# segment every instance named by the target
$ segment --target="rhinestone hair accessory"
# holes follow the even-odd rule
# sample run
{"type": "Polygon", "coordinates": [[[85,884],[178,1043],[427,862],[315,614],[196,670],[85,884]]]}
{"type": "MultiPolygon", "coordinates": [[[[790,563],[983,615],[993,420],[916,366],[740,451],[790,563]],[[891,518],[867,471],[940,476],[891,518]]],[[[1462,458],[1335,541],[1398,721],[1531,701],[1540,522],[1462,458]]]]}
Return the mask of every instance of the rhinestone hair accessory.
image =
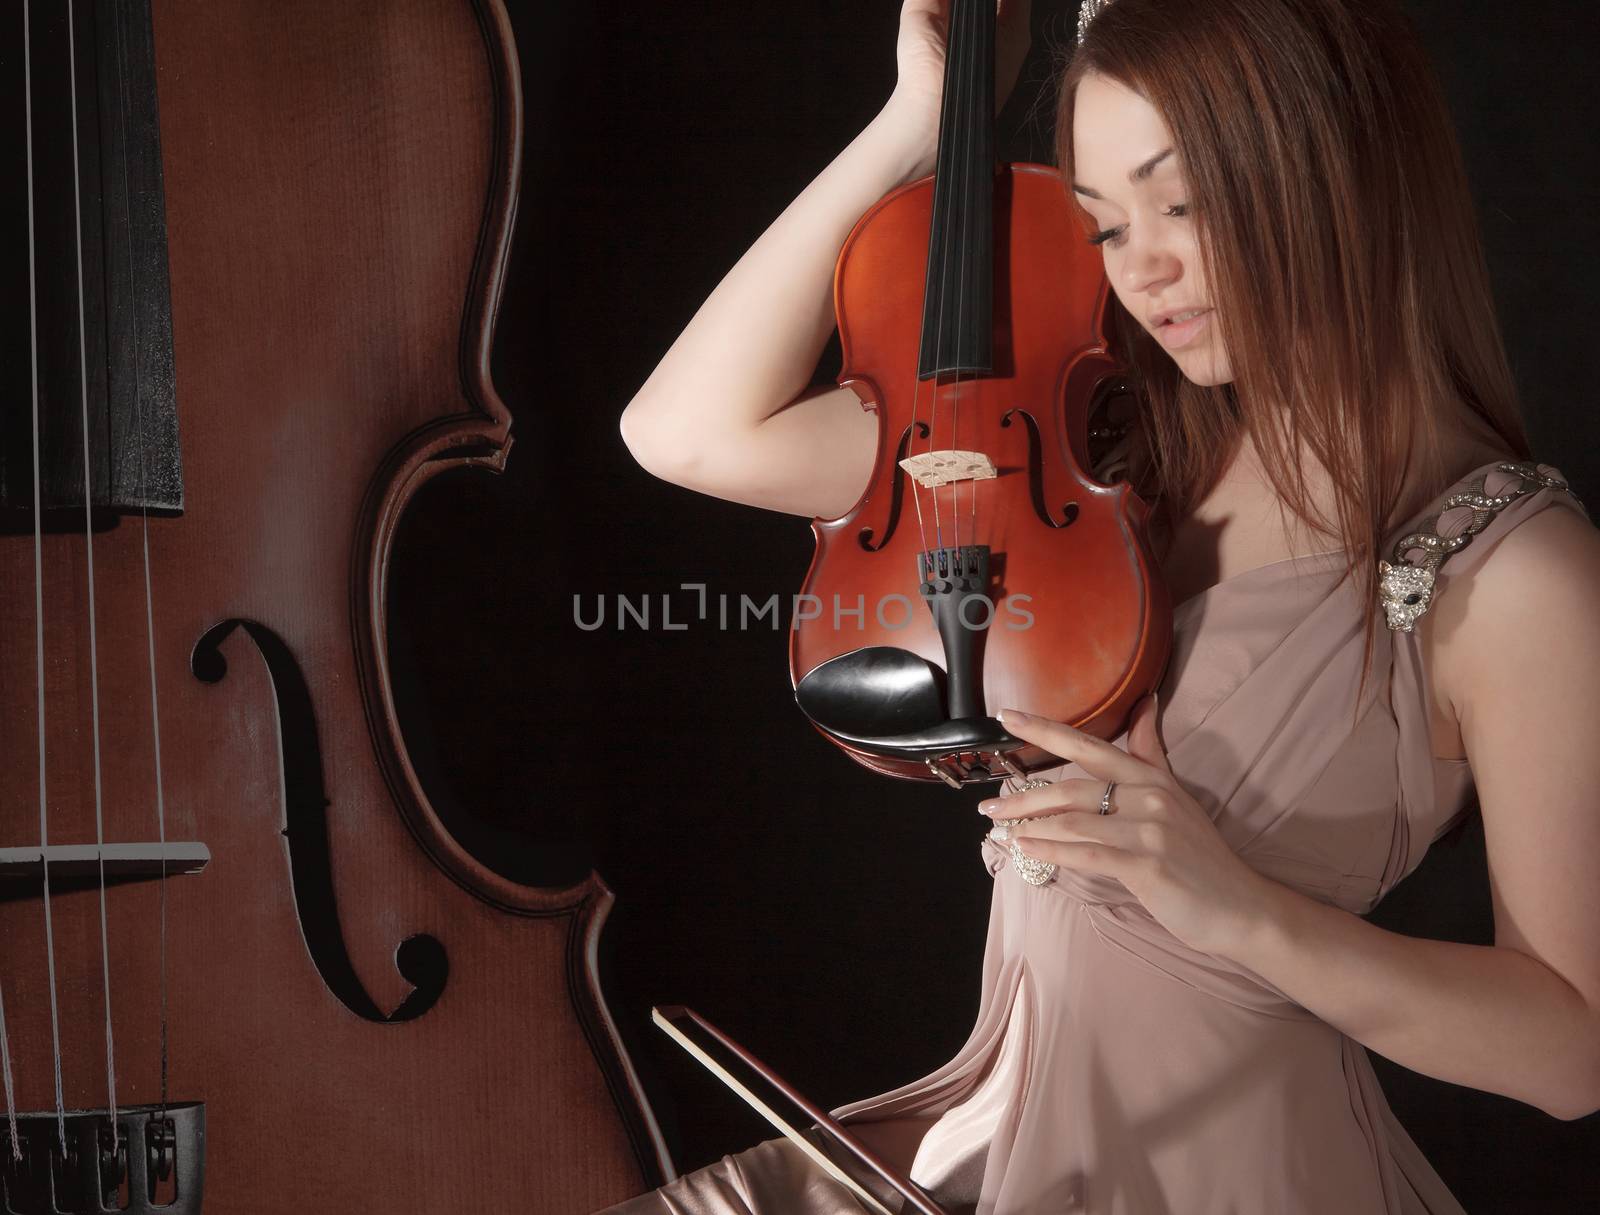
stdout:
{"type": "Polygon", "coordinates": [[[1084,0],[1079,13],[1077,32],[1077,43],[1081,46],[1089,25],[1096,16],[1111,3],[1111,0],[1084,0]]]}
{"type": "Polygon", "coordinates": [[[1541,472],[1534,462],[1502,462],[1479,474],[1464,491],[1449,495],[1436,513],[1416,531],[1401,538],[1395,545],[1390,560],[1379,560],[1379,596],[1390,631],[1412,632],[1416,619],[1429,609],[1434,589],[1437,568],[1445,558],[1467,545],[1499,511],[1523,495],[1545,488],[1573,492],[1562,476],[1541,472]],[[1436,532],[1443,514],[1458,506],[1471,507],[1471,518],[1459,534],[1447,538],[1436,532]],[[1520,478],[1498,495],[1490,496],[1486,491],[1487,476],[1496,469],[1520,478]],[[1405,554],[1411,549],[1421,549],[1424,555],[1420,562],[1412,563],[1405,554]]]}

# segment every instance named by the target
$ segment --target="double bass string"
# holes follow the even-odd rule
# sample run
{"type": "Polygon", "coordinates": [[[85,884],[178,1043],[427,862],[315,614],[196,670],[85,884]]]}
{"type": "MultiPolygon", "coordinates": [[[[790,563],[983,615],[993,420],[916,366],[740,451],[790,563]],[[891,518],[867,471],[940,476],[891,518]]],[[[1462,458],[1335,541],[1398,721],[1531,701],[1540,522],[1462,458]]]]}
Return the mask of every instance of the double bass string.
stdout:
{"type": "Polygon", "coordinates": [[[0,992],[0,1059],[3,1059],[3,1077],[9,1128],[12,1159],[20,1163],[22,1156],[16,1122],[14,1084],[8,1041],[5,1024],[3,994],[0,992]]]}
{"type": "MultiPolygon", "coordinates": [[[[159,1079],[159,1117],[165,1117],[168,1100],[168,935],[167,864],[156,657],[154,644],[153,597],[148,530],[147,483],[142,407],[143,399],[140,372],[138,324],[138,308],[130,310],[133,349],[134,419],[133,429],[139,460],[139,492],[151,707],[156,813],[161,861],[159,893],[160,1074],[159,1079]]],[[[120,129],[123,137],[122,184],[124,215],[132,222],[130,191],[128,182],[127,123],[131,107],[127,67],[124,22],[116,22],[117,59],[121,86],[120,129]]],[[[131,238],[126,245],[130,283],[134,282],[133,247],[131,238]]]]}
{"type": "MultiPolygon", "coordinates": [[[[0,1074],[2,1074],[12,1159],[18,1162],[22,1159],[16,1116],[15,1089],[9,1042],[4,1013],[3,976],[0,976],[0,1074]]],[[[30,226],[30,291],[32,287],[32,245],[31,100],[31,60],[27,0],[23,2],[23,41],[25,68],[25,122],[29,146],[28,203],[30,226]]],[[[37,521],[37,342],[31,340],[34,390],[35,472],[34,476],[36,511],[34,516],[37,521]]],[[[36,555],[35,578],[37,599],[38,575],[37,554],[40,541],[36,531],[36,555]]],[[[30,319],[31,335],[36,333],[33,324],[33,309],[30,301],[30,319]]]]}
{"type": "Polygon", "coordinates": [[[92,523],[92,499],[87,382],[82,222],[77,102],[74,0],[67,0],[69,83],[71,91],[71,122],[81,407],[85,536],[93,740],[95,811],[105,1036],[108,1112],[111,1127],[113,1156],[119,1148],[115,1077],[104,866],[103,800],[92,523]]]}
{"type": "MultiPolygon", "coordinates": [[[[34,541],[36,666],[38,745],[38,777],[43,904],[46,938],[53,1055],[55,1105],[59,1147],[64,1156],[66,1152],[59,1018],[48,858],[48,837],[45,680],[42,582],[41,478],[37,317],[37,290],[31,80],[30,0],[23,0],[25,91],[25,130],[29,259],[32,456],[34,541]]],[[[6,1090],[13,1159],[21,1160],[8,1046],[6,1052],[6,1090]]]]}

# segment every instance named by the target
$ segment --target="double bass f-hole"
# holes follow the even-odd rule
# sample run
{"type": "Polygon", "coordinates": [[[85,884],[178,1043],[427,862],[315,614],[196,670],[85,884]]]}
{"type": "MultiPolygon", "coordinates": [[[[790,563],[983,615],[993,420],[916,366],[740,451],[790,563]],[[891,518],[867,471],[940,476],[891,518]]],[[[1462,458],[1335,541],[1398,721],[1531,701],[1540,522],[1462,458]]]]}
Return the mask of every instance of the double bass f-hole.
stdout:
{"type": "Polygon", "coordinates": [[[199,639],[190,660],[195,677],[208,684],[221,684],[228,669],[222,643],[238,629],[251,639],[269,675],[278,719],[278,745],[283,777],[282,799],[284,822],[281,833],[285,840],[295,908],[309,957],[326,986],[350,1012],[372,1023],[395,1023],[415,1019],[432,1007],[443,993],[449,969],[444,945],[426,932],[413,934],[396,945],[395,968],[413,989],[393,1011],[383,1012],[358,978],[339,924],[327,827],[328,800],[312,694],[289,646],[273,630],[258,622],[230,618],[212,627],[199,639]]]}

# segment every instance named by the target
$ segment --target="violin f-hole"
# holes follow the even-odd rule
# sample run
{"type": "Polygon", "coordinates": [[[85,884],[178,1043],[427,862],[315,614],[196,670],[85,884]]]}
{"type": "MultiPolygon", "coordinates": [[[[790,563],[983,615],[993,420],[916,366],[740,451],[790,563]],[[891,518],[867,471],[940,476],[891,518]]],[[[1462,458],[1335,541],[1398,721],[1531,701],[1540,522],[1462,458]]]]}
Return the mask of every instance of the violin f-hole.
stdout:
{"type": "Polygon", "coordinates": [[[904,500],[906,475],[899,462],[905,458],[910,447],[914,431],[916,438],[926,439],[931,432],[928,422],[918,419],[903,428],[897,447],[890,480],[891,497],[883,526],[883,537],[875,541],[873,526],[863,526],[858,533],[859,546],[865,551],[878,551],[888,544],[896,531],[904,500]]]}
{"type": "Polygon", "coordinates": [[[1030,497],[1035,513],[1042,522],[1054,528],[1069,526],[1076,520],[1079,510],[1077,501],[1068,501],[1061,506],[1059,516],[1045,500],[1042,453],[1042,438],[1037,419],[1027,409],[1013,408],[1003,414],[1000,421],[1001,427],[1010,427],[1013,417],[1021,418],[1026,427],[1028,446],[1028,470],[1030,497]]]}

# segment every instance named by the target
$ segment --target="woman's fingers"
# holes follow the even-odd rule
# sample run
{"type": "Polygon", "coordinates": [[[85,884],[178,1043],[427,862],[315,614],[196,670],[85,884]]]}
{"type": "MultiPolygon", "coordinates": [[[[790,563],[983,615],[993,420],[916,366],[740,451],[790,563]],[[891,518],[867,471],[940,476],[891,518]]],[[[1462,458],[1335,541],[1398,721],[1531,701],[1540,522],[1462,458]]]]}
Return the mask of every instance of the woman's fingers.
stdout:
{"type": "Polygon", "coordinates": [[[1112,743],[1060,722],[1006,708],[1000,711],[1001,724],[1013,735],[1038,745],[1051,754],[1077,764],[1092,777],[1122,783],[1160,783],[1159,770],[1112,743]]]}
{"type": "Polygon", "coordinates": [[[1094,844],[1134,854],[1142,851],[1141,825],[1135,822],[1117,822],[1115,816],[1107,817],[1089,813],[1066,813],[1059,815],[1028,819],[1009,825],[996,824],[1001,835],[990,834],[1000,842],[1016,842],[1030,854],[1046,860],[1057,859],[1051,853],[1063,844],[1094,844]]]}
{"type": "MultiPolygon", "coordinates": [[[[1005,819],[1024,819],[1075,811],[1091,811],[1097,813],[1106,782],[1094,779],[1068,779],[1054,782],[1050,785],[980,802],[978,812],[1005,819]]],[[[1119,784],[1112,795],[1112,814],[1139,801],[1141,786],[1119,784]]]]}

